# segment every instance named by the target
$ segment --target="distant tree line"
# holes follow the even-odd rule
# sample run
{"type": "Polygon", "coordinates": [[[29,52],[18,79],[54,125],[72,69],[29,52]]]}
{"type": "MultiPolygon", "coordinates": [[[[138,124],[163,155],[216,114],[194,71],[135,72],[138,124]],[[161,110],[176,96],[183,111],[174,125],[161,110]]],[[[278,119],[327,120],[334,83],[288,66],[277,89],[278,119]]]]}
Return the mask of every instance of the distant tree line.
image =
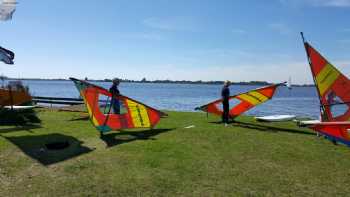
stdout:
{"type": "MultiPolygon", "coordinates": [[[[118,79],[122,82],[131,83],[159,83],[180,84],[199,84],[220,85],[224,83],[224,81],[217,80],[213,81],[206,81],[198,80],[194,81],[186,80],[168,80],[170,79],[162,80],[148,80],[145,78],[140,79],[142,80],[118,79]]],[[[273,84],[265,81],[250,81],[248,82],[230,82],[234,85],[257,85],[261,86],[269,85],[273,84]]],[[[44,80],[61,81],[65,81],[70,79],[58,78],[53,79],[33,78],[10,78],[5,76],[1,76],[0,79],[2,78],[8,80],[44,80]]],[[[84,80],[95,82],[112,82],[113,79],[107,79],[109,78],[103,79],[90,79],[86,77],[85,76],[84,80]]],[[[292,86],[296,86],[295,87],[299,86],[305,87],[314,86],[313,84],[309,84],[297,85],[293,84],[292,86]]]]}
{"type": "MultiPolygon", "coordinates": [[[[223,81],[206,81],[198,80],[194,81],[186,80],[148,80],[145,78],[144,78],[140,80],[118,79],[122,82],[137,83],[166,83],[185,84],[222,84],[225,82],[223,81]]],[[[251,81],[249,82],[232,82],[232,84],[243,85],[270,85],[271,83],[264,81],[251,81]]],[[[112,79],[96,80],[89,79],[89,81],[95,81],[112,82],[112,79]]]]}

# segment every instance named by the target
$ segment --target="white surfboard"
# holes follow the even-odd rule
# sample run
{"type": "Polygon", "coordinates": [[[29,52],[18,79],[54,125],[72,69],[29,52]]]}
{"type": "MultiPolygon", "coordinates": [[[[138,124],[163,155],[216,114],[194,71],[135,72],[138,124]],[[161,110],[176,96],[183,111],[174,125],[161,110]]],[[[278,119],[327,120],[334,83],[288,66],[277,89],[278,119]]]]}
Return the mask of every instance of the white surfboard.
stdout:
{"type": "Polygon", "coordinates": [[[314,124],[321,123],[321,121],[319,120],[304,120],[300,121],[297,121],[297,125],[300,127],[306,127],[310,126],[314,124]]]}
{"type": "Polygon", "coordinates": [[[195,126],[196,125],[192,125],[184,127],[186,129],[194,128],[195,126]]]}
{"type": "Polygon", "coordinates": [[[255,119],[259,121],[274,122],[288,121],[292,120],[297,117],[294,115],[273,115],[269,116],[265,116],[255,117],[255,119]]]}
{"type": "Polygon", "coordinates": [[[26,110],[35,108],[37,106],[4,106],[5,109],[22,110],[26,110]]]}

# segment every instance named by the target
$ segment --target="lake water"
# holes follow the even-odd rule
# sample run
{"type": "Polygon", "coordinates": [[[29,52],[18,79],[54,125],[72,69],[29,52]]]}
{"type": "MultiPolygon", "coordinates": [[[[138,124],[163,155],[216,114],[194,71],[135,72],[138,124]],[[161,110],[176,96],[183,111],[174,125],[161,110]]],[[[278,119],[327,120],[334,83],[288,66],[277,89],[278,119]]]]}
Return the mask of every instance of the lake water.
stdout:
{"type": "MultiPolygon", "coordinates": [[[[212,101],[220,97],[221,85],[187,84],[173,84],[129,83],[120,83],[120,89],[121,93],[158,109],[181,111],[194,111],[194,108],[212,101]]],[[[319,117],[319,103],[316,90],[314,87],[294,87],[290,90],[286,87],[283,86],[278,88],[273,99],[247,112],[250,115],[264,115],[287,114],[293,114],[299,116],[317,118],[319,117]]],[[[33,96],[71,97],[78,98],[79,94],[72,81],[47,81],[23,80],[23,84],[29,87],[30,91],[33,96]]],[[[245,85],[243,86],[237,85],[230,86],[231,94],[247,91],[247,90],[259,87],[260,86],[251,86],[245,85]]],[[[97,85],[107,88],[111,85],[111,83],[105,82],[96,82],[97,85]]]]}

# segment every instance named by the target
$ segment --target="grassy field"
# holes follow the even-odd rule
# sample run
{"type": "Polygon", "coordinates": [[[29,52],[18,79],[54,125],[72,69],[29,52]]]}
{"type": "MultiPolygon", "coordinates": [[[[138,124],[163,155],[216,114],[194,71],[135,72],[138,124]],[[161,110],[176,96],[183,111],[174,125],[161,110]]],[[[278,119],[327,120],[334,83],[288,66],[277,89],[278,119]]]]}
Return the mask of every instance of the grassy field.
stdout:
{"type": "Polygon", "coordinates": [[[163,119],[154,130],[129,131],[111,133],[101,138],[88,120],[78,120],[80,113],[40,110],[38,114],[42,121],[41,126],[16,127],[0,127],[0,196],[121,196],[261,196],[348,196],[350,191],[350,149],[341,145],[336,146],[322,138],[318,138],[310,130],[297,128],[293,122],[283,123],[258,123],[249,117],[240,117],[237,122],[227,127],[217,123],[220,119],[213,117],[207,119],[205,114],[197,113],[169,112],[169,117],[163,119]],[[44,144],[62,139],[71,142],[70,148],[58,151],[47,150],[44,144]],[[183,128],[195,124],[194,128],[183,128]]]}

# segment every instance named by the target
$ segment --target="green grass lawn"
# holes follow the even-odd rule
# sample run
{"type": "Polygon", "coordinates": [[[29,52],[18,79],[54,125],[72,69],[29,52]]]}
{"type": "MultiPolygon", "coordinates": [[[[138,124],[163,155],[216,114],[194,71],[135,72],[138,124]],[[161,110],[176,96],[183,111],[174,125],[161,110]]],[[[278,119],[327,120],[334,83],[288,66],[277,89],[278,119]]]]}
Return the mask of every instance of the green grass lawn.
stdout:
{"type": "Polygon", "coordinates": [[[154,130],[125,131],[120,133],[113,132],[100,138],[99,134],[88,120],[76,120],[80,113],[76,112],[60,112],[41,109],[38,114],[42,121],[41,127],[0,127],[0,196],[62,196],[66,195],[81,196],[228,196],[350,196],[350,148],[342,145],[335,146],[327,140],[317,137],[311,130],[297,128],[293,122],[283,123],[257,123],[250,117],[239,117],[238,122],[226,127],[216,122],[220,119],[216,117],[207,118],[204,113],[169,112],[169,117],[162,119],[154,130]],[[72,144],[69,148],[58,151],[46,150],[45,144],[58,140],[67,140],[72,144]],[[190,125],[195,125],[194,128],[184,129],[190,125]]]}

